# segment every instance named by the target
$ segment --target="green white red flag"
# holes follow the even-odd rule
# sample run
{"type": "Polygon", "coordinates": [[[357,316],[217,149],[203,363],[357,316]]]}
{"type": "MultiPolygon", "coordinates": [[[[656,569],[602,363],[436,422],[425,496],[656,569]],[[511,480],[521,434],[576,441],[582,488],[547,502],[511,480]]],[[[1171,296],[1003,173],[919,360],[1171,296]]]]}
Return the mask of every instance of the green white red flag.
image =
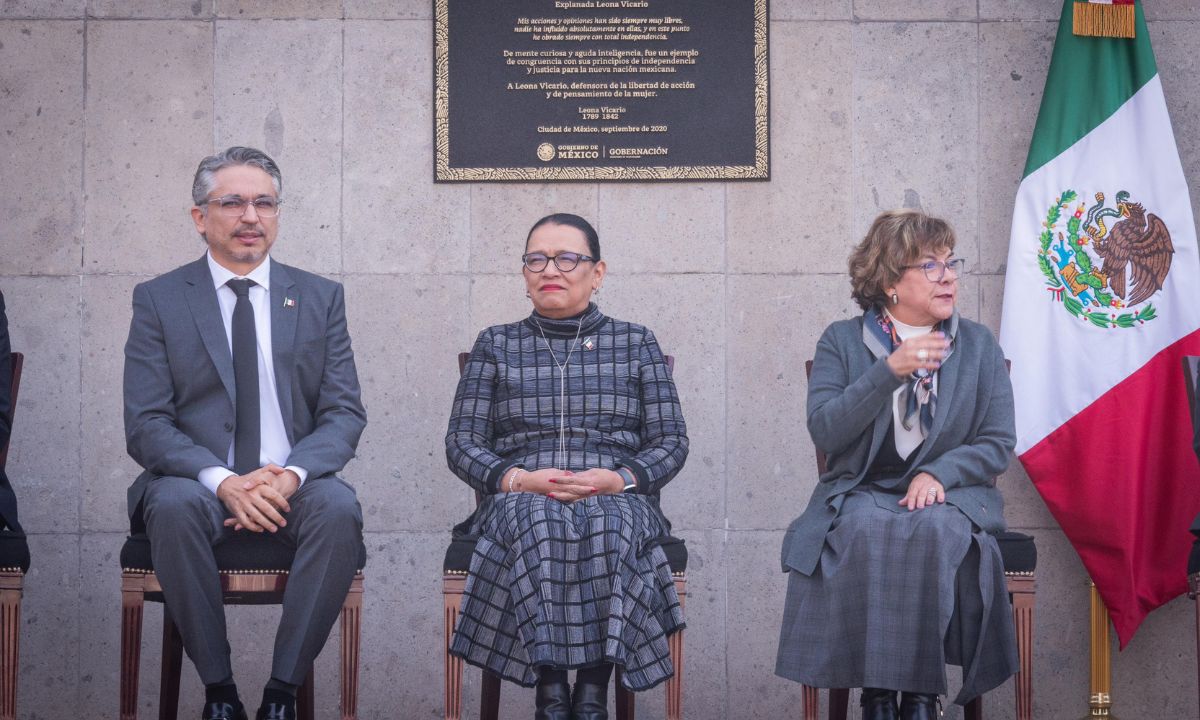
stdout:
{"type": "Polygon", "coordinates": [[[1066,0],[1024,175],[1015,202],[1005,285],[1001,342],[1011,361],[1017,418],[1017,455],[1086,567],[1109,610],[1123,648],[1147,613],[1185,591],[1190,524],[1200,509],[1200,464],[1195,457],[1181,364],[1182,355],[1200,354],[1200,261],[1190,200],[1141,6],[1137,2],[1134,38],[1080,36],[1073,33],[1075,5],[1100,5],[1066,0]]]}

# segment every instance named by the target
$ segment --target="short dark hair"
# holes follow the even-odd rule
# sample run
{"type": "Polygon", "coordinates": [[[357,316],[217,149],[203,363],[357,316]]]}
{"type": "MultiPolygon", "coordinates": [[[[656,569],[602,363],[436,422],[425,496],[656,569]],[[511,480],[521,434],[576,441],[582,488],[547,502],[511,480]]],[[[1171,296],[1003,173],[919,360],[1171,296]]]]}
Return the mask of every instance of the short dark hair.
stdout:
{"type": "Polygon", "coordinates": [[[263,151],[251,147],[233,146],[221,152],[203,159],[197,168],[192,188],[192,196],[195,205],[203,208],[215,184],[214,176],[216,172],[227,167],[242,165],[257,167],[267,173],[271,178],[277,195],[282,196],[282,183],[281,172],[274,160],[263,151]]]}
{"type": "Polygon", "coordinates": [[[525,247],[528,248],[529,240],[533,232],[543,225],[556,225],[572,227],[582,232],[587,242],[589,253],[592,259],[597,261],[601,259],[600,243],[597,232],[591,224],[583,218],[577,215],[566,213],[555,213],[542,218],[533,225],[527,235],[525,247]]]}

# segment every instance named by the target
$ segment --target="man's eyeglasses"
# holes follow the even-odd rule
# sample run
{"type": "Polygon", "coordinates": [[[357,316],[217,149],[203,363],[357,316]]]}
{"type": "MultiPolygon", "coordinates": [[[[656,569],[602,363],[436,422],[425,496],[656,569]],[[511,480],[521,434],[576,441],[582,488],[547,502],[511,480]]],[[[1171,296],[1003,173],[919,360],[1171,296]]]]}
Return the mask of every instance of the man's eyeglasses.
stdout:
{"type": "Polygon", "coordinates": [[[548,256],[542,253],[528,253],[522,256],[522,262],[527,269],[536,273],[544,271],[552,259],[555,266],[560,272],[569,272],[576,268],[580,262],[595,262],[594,258],[574,252],[562,252],[555,256],[548,256]]]}
{"type": "Polygon", "coordinates": [[[947,269],[953,271],[956,277],[960,277],[965,269],[965,258],[955,258],[944,262],[935,260],[929,261],[914,265],[903,266],[907,269],[913,269],[918,268],[922,269],[927,279],[931,282],[939,282],[943,280],[947,269]]]}
{"type": "Polygon", "coordinates": [[[280,211],[281,200],[270,197],[259,197],[252,200],[248,200],[237,195],[229,195],[207,200],[207,204],[214,205],[221,214],[230,217],[241,217],[245,212],[248,205],[252,205],[257,215],[261,217],[276,217],[280,211]]]}

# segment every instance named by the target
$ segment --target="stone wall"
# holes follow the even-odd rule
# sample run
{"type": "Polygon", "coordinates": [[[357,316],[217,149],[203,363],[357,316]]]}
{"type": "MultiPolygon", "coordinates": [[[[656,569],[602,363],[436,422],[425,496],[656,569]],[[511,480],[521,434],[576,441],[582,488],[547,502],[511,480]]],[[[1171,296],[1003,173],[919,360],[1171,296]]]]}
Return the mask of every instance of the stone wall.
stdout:
{"type": "MultiPolygon", "coordinates": [[[[200,157],[234,143],[261,146],[281,162],[288,196],[276,257],[343,281],[370,424],[346,477],[360,489],[369,546],[361,704],[363,718],[437,718],[442,702],[440,565],[450,526],[470,511],[471,493],[445,469],[442,439],[456,377],[455,354],[469,346],[479,328],[527,313],[517,258],[527,225],[549,211],[574,211],[596,221],[612,273],[600,300],[611,315],[650,324],[677,361],[676,376],[693,439],[690,463],[665,496],[666,510],[691,549],[685,699],[688,718],[799,717],[800,687],[772,675],[784,582],[777,559],[783,528],[802,509],[816,479],[812,447],[804,427],[804,367],[823,326],[854,313],[845,276],[846,254],[879,210],[914,204],[952,220],[971,271],[962,286],[961,311],[998,330],[1011,209],[1042,90],[1061,4],[1055,0],[775,0],[771,4],[772,181],[765,184],[432,184],[431,1],[416,0],[0,0],[0,286],[7,297],[14,347],[28,354],[10,465],[33,551],[22,617],[21,717],[44,719],[116,713],[119,639],[118,551],[126,531],[125,491],[137,469],[123,451],[120,376],[133,285],[202,254],[188,216],[190,178],[200,157]]],[[[1019,466],[1002,477],[1011,526],[1036,534],[1040,552],[1035,661],[1037,718],[1081,717],[1087,700],[1087,586],[1081,565],[1019,466]]],[[[1128,650],[1114,659],[1114,695],[1119,713],[1135,717],[1193,716],[1196,687],[1191,604],[1182,598],[1151,616],[1128,650]]],[[[1145,0],[1154,44],[1194,201],[1200,188],[1200,135],[1197,124],[1200,7],[1186,0],[1145,0]]],[[[241,608],[229,613],[237,676],[250,703],[264,682],[277,608],[241,608]]],[[[144,715],[154,716],[161,609],[147,611],[142,690],[144,715]]],[[[337,706],[336,643],[319,661],[319,699],[325,717],[337,706]]],[[[505,685],[505,706],[513,717],[531,714],[532,693],[505,685]]],[[[1011,685],[986,698],[989,717],[1012,718],[1011,685]]],[[[195,713],[201,692],[186,662],[183,713],[195,713]]],[[[662,717],[662,692],[639,697],[642,717],[662,717]]],[[[475,717],[479,673],[468,671],[469,715],[475,717]]]]}

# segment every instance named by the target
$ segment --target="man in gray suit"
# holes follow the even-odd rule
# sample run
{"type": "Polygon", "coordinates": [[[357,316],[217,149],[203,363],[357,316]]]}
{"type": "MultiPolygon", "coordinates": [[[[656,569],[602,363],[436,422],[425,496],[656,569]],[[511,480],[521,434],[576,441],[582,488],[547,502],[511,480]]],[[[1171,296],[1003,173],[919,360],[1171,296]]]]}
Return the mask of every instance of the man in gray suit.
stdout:
{"type": "Polygon", "coordinates": [[[135,287],[124,375],[124,414],[128,454],[145,469],[129,490],[128,504],[134,531],[144,528],[150,540],[153,564],[186,649],[206,687],[204,720],[240,720],[246,717],[233,680],[218,572],[212,548],[237,533],[269,533],[296,549],[274,647],[272,670],[257,720],[295,719],[295,694],[326,640],[354,576],[362,547],[362,512],[352,488],[335,475],[352,457],[366,422],[345,316],[342,285],[274,261],[268,255],[278,232],[282,182],[279,168],[266,153],[236,146],[201,161],[194,180],[192,219],[208,247],[204,257],[135,287]]]}

